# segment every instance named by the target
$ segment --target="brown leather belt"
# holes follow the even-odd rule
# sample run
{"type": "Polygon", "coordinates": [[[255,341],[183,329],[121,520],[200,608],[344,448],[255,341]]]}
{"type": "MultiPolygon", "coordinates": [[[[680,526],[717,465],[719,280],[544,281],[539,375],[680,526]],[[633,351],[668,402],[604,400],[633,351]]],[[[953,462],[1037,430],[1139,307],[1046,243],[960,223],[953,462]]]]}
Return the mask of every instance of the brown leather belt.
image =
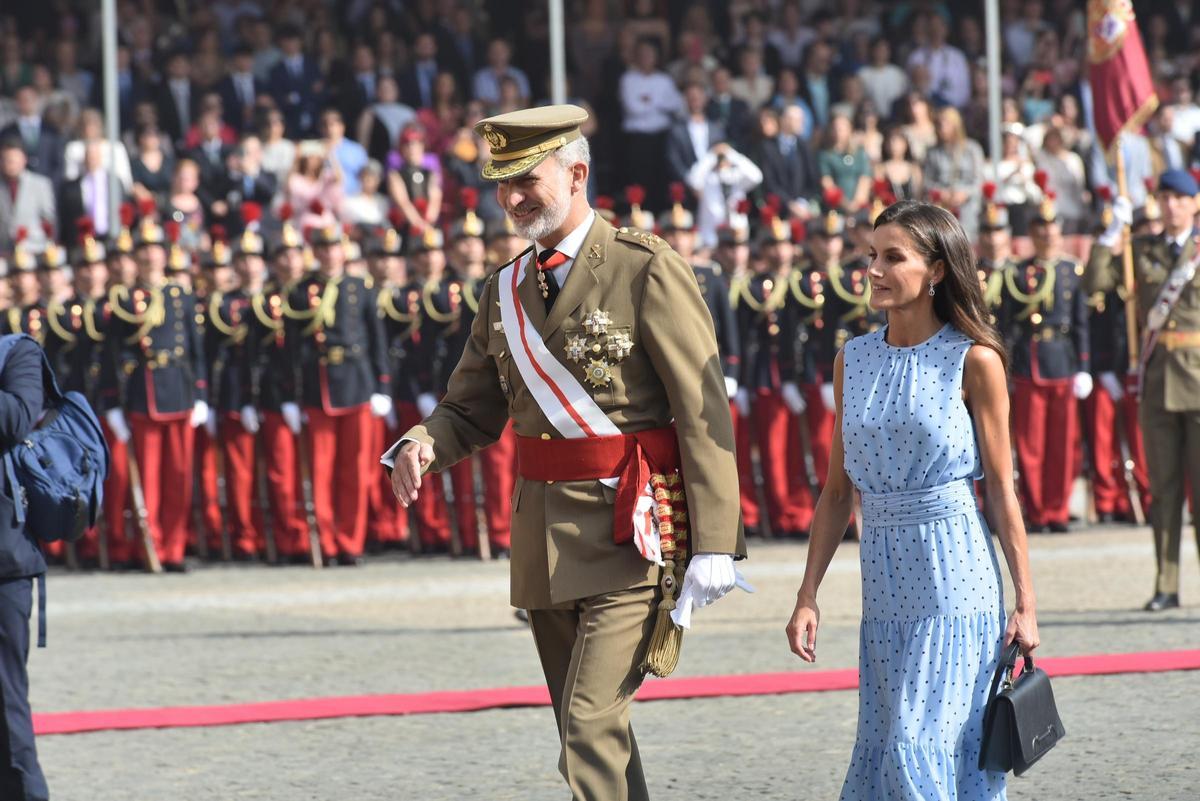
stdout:
{"type": "Polygon", "coordinates": [[[1200,348],[1200,330],[1187,331],[1167,330],[1159,333],[1158,343],[1171,352],[1179,349],[1200,348]]]}

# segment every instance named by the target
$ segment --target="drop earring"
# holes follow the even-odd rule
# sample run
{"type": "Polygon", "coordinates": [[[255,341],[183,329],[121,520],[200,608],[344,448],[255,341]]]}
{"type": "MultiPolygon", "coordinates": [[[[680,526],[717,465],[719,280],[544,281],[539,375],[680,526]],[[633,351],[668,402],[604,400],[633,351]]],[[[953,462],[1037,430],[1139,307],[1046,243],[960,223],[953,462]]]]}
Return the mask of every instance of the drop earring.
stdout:
{"type": "Polygon", "coordinates": [[[931,279],[929,283],[928,295],[931,297],[935,297],[935,285],[933,280],[931,279]]]}

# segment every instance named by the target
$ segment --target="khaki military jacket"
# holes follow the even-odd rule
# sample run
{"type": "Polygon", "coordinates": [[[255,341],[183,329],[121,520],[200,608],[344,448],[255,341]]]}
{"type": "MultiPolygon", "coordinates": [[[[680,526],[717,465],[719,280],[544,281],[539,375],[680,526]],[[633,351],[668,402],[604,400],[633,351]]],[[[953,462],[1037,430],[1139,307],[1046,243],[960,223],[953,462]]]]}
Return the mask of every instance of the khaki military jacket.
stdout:
{"type": "MultiPolygon", "coordinates": [[[[551,352],[582,384],[613,423],[625,434],[674,424],[679,438],[693,551],[746,555],[739,510],[733,429],[713,323],[690,266],[658,237],[631,229],[618,229],[596,216],[548,318],[531,258],[518,291],[519,301],[551,352]],[[595,385],[585,377],[598,344],[612,380],[595,385]],[[584,327],[584,317],[595,311],[607,312],[612,321],[605,336],[592,336],[584,327]],[[633,346],[609,357],[606,336],[628,337],[633,346]],[[578,338],[582,336],[587,355],[579,359],[578,338]],[[573,339],[574,353],[568,354],[568,341],[573,339]]],[[[549,608],[594,595],[656,584],[660,570],[641,557],[632,543],[613,543],[613,507],[615,491],[597,481],[540,482],[518,478],[513,497],[511,595],[514,607],[549,608]]],[[[463,355],[448,382],[447,394],[432,415],[404,436],[431,445],[436,455],[431,470],[442,470],[497,439],[511,416],[517,435],[528,437],[560,437],[537,404],[512,359],[501,321],[497,273],[487,280],[463,355]]]]}
{"type": "MultiPolygon", "coordinates": [[[[1143,397],[1147,404],[1175,412],[1200,410],[1200,348],[1187,347],[1171,350],[1160,343],[1152,354],[1143,377],[1143,397]]],[[[1139,332],[1144,331],[1147,314],[1175,266],[1197,256],[1193,238],[1188,239],[1177,261],[1171,257],[1170,248],[1163,236],[1147,236],[1134,239],[1133,248],[1139,332]]],[[[1086,293],[1107,292],[1122,284],[1123,259],[1108,248],[1099,245],[1092,250],[1085,277],[1086,293]]],[[[1200,271],[1189,286],[1185,287],[1162,331],[1200,331],[1200,271]]]]}

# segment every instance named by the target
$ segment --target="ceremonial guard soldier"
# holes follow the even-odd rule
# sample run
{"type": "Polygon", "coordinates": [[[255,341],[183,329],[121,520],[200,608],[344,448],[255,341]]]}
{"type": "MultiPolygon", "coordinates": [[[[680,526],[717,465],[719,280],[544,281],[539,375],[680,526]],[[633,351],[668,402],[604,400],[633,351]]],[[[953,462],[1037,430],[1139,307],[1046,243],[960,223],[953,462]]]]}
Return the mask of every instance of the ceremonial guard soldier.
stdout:
{"type": "Polygon", "coordinates": [[[1007,335],[1009,327],[1007,321],[1001,320],[999,316],[1005,307],[1003,303],[1006,276],[1015,266],[1011,246],[1011,231],[1008,212],[1005,206],[996,202],[994,198],[996,187],[991,181],[983,185],[984,204],[979,222],[979,256],[977,269],[984,296],[984,300],[990,312],[992,324],[997,326],[1002,335],[1007,335]]]}
{"type": "MultiPolygon", "coordinates": [[[[172,281],[190,293],[194,302],[194,318],[204,337],[204,349],[210,396],[213,384],[221,384],[222,376],[214,374],[219,361],[223,373],[226,362],[221,353],[223,338],[208,322],[210,300],[214,294],[233,289],[232,254],[226,240],[227,234],[224,225],[213,225],[209,232],[211,248],[199,256],[199,271],[193,274],[193,257],[180,243],[180,228],[174,221],[168,221],[164,227],[171,242],[167,259],[167,273],[172,281]]],[[[222,482],[217,434],[217,416],[211,413],[203,426],[196,429],[194,445],[194,465],[195,493],[193,497],[198,510],[198,523],[193,527],[191,547],[203,557],[215,556],[224,559],[232,558],[231,544],[223,515],[222,482]]]]}
{"type": "Polygon", "coordinates": [[[289,293],[283,305],[288,361],[300,374],[291,386],[292,396],[282,407],[283,416],[298,425],[302,408],[307,420],[306,434],[311,463],[313,501],[323,556],[328,564],[359,565],[366,538],[369,424],[370,416],[384,417],[391,409],[388,368],[376,298],[362,278],[345,275],[343,236],[340,226],[333,224],[313,229],[311,239],[319,269],[299,282],[289,293]]]}
{"type": "Polygon", "coordinates": [[[167,279],[166,239],[162,228],[149,216],[140,223],[136,237],[138,280],[132,289],[116,284],[109,293],[109,306],[112,316],[105,342],[106,367],[102,372],[102,394],[106,420],[115,437],[124,443],[132,437],[131,452],[139,467],[148,531],[164,570],[184,572],[184,553],[188,538],[188,518],[191,504],[194,428],[208,421],[207,382],[200,325],[196,321],[194,297],[180,285],[167,279]]]}
{"type": "MultiPolygon", "coordinates": [[[[302,238],[291,222],[290,206],[280,209],[281,225],[272,243],[271,277],[258,294],[250,293],[250,314],[247,318],[247,359],[249,371],[250,406],[257,414],[264,455],[271,529],[282,561],[306,564],[311,560],[310,532],[302,503],[302,488],[297,437],[301,423],[298,412],[292,421],[285,420],[282,411],[296,379],[296,369],[286,344],[284,308],[286,297],[304,276],[302,238]]],[[[247,411],[244,407],[242,413],[245,420],[247,411]]]]}
{"type": "Polygon", "coordinates": [[[811,523],[814,503],[807,480],[793,470],[798,461],[792,451],[799,448],[795,406],[800,397],[792,380],[795,371],[787,358],[792,352],[787,343],[791,335],[785,328],[792,320],[787,310],[790,274],[795,253],[792,228],[769,208],[764,211],[760,239],[761,261],[755,265],[759,271],[746,282],[738,285],[740,290],[736,298],[739,339],[742,355],[737,401],[743,416],[753,416],[769,524],[774,536],[797,536],[807,531],[811,523]],[[784,394],[785,384],[790,387],[787,398],[784,394]]]}
{"type": "Polygon", "coordinates": [[[1008,323],[1007,337],[1012,353],[1014,439],[1019,469],[1019,486],[1029,531],[1067,532],[1070,494],[1074,475],[1078,401],[1090,396],[1093,383],[1089,370],[1090,352],[1087,297],[1081,283],[1083,265],[1064,255],[1053,193],[1046,193],[1029,225],[1035,255],[1017,264],[1005,277],[1004,309],[1000,317],[1008,323]]]}
{"type": "Polygon", "coordinates": [[[499,181],[498,198],[522,234],[537,244],[492,277],[481,298],[469,343],[441,404],[388,453],[398,497],[408,504],[430,484],[418,479],[422,468],[442,470],[499,437],[511,415],[517,433],[521,476],[514,504],[512,602],[528,614],[559,725],[560,768],[576,799],[646,799],[648,795],[627,709],[646,669],[669,673],[679,640],[670,616],[679,577],[681,606],[673,611],[687,624],[693,596],[715,600],[735,586],[734,556],[744,552],[737,510],[732,430],[713,326],[690,268],[656,236],[627,228],[615,229],[594,214],[585,200],[590,158],[579,129],[587,113],[574,106],[550,106],[483,120],[476,127],[492,146],[483,177],[499,181]],[[683,577],[681,546],[686,535],[691,564],[683,577]]]}
{"type": "MultiPolygon", "coordinates": [[[[27,233],[22,227],[16,233],[14,246],[7,277],[11,292],[10,304],[0,321],[0,333],[7,334],[26,333],[42,344],[45,339],[45,321],[46,303],[42,296],[38,272],[39,264],[39,255],[30,250],[26,243],[27,233]]],[[[52,254],[61,252],[51,238],[47,242],[52,254]]]]}
{"type": "MultiPolygon", "coordinates": [[[[1152,497],[1150,516],[1154,533],[1157,568],[1155,594],[1145,607],[1150,612],[1179,606],[1179,564],[1186,482],[1190,482],[1191,497],[1200,498],[1200,281],[1196,260],[1200,250],[1199,233],[1194,226],[1199,188],[1191,173],[1171,169],[1160,175],[1157,200],[1162,210],[1164,234],[1137,238],[1132,242],[1137,314],[1140,333],[1138,368],[1141,422],[1152,497]]],[[[1114,220],[1093,250],[1087,272],[1088,292],[1107,292],[1122,283],[1121,232],[1132,216],[1127,201],[1121,197],[1114,205],[1114,220]]],[[[1192,515],[1195,534],[1200,543],[1200,515],[1192,515]]]]}
{"type": "MultiPolygon", "coordinates": [[[[394,409],[384,417],[371,417],[371,453],[380,451],[400,435],[399,413],[404,382],[400,362],[404,356],[404,343],[407,339],[407,332],[399,343],[393,341],[389,313],[397,311],[394,302],[396,292],[408,283],[402,240],[399,231],[405,227],[402,213],[394,207],[389,215],[389,225],[375,229],[366,240],[366,252],[372,287],[376,293],[387,346],[394,409]]],[[[368,547],[383,550],[408,546],[408,511],[400,507],[391,490],[389,478],[384,474],[378,474],[368,485],[368,547]]],[[[410,404],[415,403],[415,395],[405,400],[410,404]]]]}

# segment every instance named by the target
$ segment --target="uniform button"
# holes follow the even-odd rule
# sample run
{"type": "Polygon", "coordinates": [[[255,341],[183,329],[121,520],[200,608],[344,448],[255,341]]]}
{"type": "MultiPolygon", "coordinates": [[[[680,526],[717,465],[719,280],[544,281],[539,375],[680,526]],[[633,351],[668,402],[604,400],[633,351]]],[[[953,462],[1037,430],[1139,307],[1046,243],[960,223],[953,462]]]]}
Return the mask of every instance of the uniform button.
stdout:
{"type": "Polygon", "coordinates": [[[543,433],[540,435],[542,440],[550,440],[552,436],[548,433],[543,433]]]}

